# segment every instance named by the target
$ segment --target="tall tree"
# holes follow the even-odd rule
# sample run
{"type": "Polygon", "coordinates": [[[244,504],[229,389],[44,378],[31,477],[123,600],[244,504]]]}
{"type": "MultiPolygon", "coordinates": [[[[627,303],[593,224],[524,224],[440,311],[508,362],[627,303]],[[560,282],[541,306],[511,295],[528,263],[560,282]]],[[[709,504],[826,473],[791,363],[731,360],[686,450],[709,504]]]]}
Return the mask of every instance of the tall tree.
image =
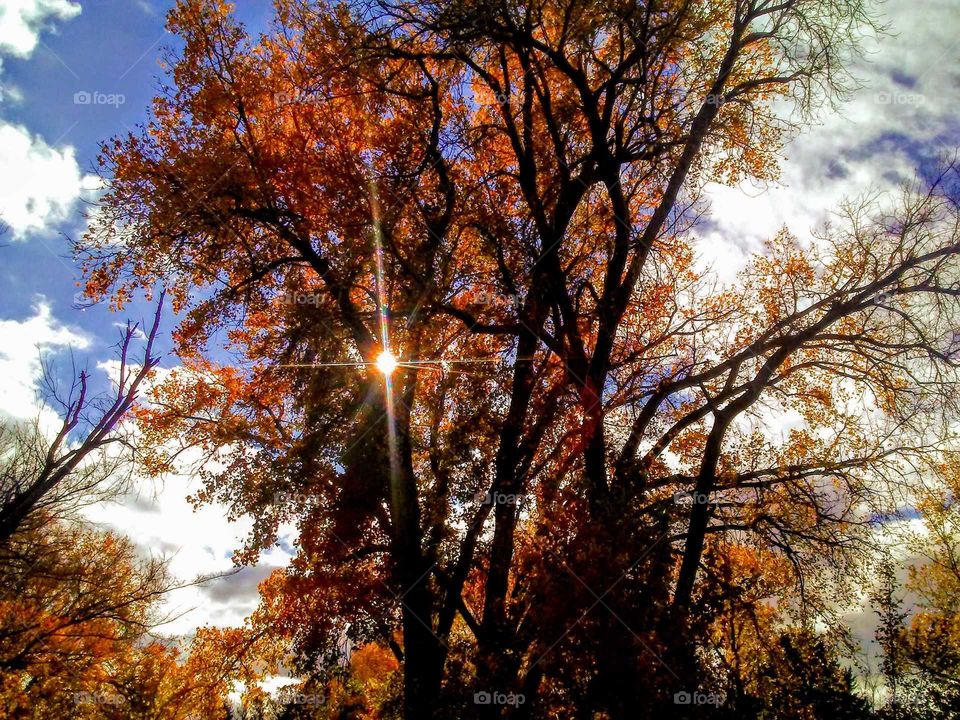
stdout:
{"type": "Polygon", "coordinates": [[[918,600],[909,621],[895,625],[895,632],[887,631],[883,666],[895,668],[900,677],[900,686],[884,709],[886,718],[906,717],[938,720],[951,717],[960,712],[960,517],[956,503],[960,486],[957,452],[947,453],[914,497],[921,522],[919,531],[910,533],[908,546],[915,552],[905,587],[918,600]]]}
{"type": "Polygon", "coordinates": [[[846,206],[846,221],[806,247],[784,230],[728,289],[696,271],[690,229],[705,206],[698,196],[705,182],[775,177],[781,142],[818,102],[844,92],[846,55],[869,20],[864,3],[848,0],[483,3],[378,3],[343,5],[281,0],[268,33],[252,38],[222,1],[182,0],[168,22],[184,42],[146,128],[102,148],[107,192],[99,221],[82,242],[91,293],[121,298],[162,280],[186,315],[176,334],[181,366],[140,416],[157,471],[170,466],[169,441],[204,449],[206,487],[197,500],[219,499],[257,520],[244,557],[251,560],[287,519],[299,524],[298,555],[265,594],[262,626],[290,641],[298,670],[309,676],[343,633],[391,646],[403,666],[405,717],[535,715],[559,707],[572,716],[649,717],[702,679],[697,650],[709,637],[712,580],[701,572],[713,538],[731,537],[785,560],[800,591],[797,612],[811,612],[827,587],[810,576],[848,564],[870,517],[949,440],[944,419],[955,414],[957,208],[944,181],[906,191],[900,206],[885,214],[868,204],[846,206]],[[794,412],[804,424],[783,438],[763,431],[765,421],[794,412]],[[474,705],[473,692],[524,694],[525,703],[474,705]],[[795,102],[794,122],[772,108],[782,98],[795,102]]]}
{"type": "Polygon", "coordinates": [[[141,330],[138,323],[128,323],[120,339],[118,372],[113,396],[106,399],[89,396],[87,371],[81,371],[65,397],[59,397],[51,379],[52,400],[59,404],[64,419],[51,438],[38,423],[29,424],[5,423],[0,426],[0,546],[4,545],[19,531],[29,526],[31,519],[44,523],[55,517],[75,513],[79,507],[117,494],[129,460],[120,452],[111,453],[115,446],[124,442],[121,424],[135,404],[141,387],[159,363],[159,357],[153,355],[153,346],[159,330],[163,300],[162,293],[152,323],[146,334],[141,330]],[[132,364],[132,343],[139,331],[146,338],[143,358],[139,365],[132,364]]]}
{"type": "Polygon", "coordinates": [[[168,575],[165,561],[142,557],[132,541],[107,532],[57,520],[16,532],[0,551],[0,716],[20,720],[54,717],[160,720],[185,720],[198,711],[211,718],[225,700],[227,686],[217,680],[215,659],[200,652],[184,663],[174,645],[151,634],[167,617],[159,611],[160,600],[177,585],[168,575]]]}

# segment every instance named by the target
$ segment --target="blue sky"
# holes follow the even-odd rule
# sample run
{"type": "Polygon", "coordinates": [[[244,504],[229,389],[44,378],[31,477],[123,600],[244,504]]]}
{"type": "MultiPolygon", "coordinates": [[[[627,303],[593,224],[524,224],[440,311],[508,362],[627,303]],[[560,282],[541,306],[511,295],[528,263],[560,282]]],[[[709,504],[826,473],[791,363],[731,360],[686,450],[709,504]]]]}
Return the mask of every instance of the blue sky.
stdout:
{"type": "MultiPolygon", "coordinates": [[[[160,50],[176,41],[163,30],[169,0],[0,0],[0,216],[9,227],[0,244],[0,387],[0,413],[26,419],[42,411],[35,395],[39,373],[38,350],[67,366],[69,348],[90,368],[111,358],[118,331],[116,323],[149,316],[150,305],[139,301],[118,315],[101,305],[80,310],[74,306],[78,271],[70,258],[69,238],[84,232],[84,210],[97,197],[93,174],[99,142],[142,123],[157,83],[160,50]]],[[[781,184],[768,187],[708,188],[714,211],[697,238],[701,261],[727,282],[764,241],[786,224],[803,239],[845,197],[872,189],[887,190],[934,164],[939,155],[960,146],[960,0],[889,0],[881,9],[892,34],[879,41],[865,41],[870,55],[854,67],[864,86],[836,110],[824,109],[816,124],[788,145],[781,184]]],[[[121,507],[99,509],[94,519],[131,535],[145,550],[174,555],[174,570],[185,576],[229,568],[229,554],[249,526],[225,521],[222,507],[210,506],[195,513],[183,498],[195,485],[190,477],[172,477],[127,499],[121,507]]],[[[237,623],[256,601],[255,583],[290,556],[279,549],[266,555],[261,566],[204,589],[184,591],[173,600],[175,610],[195,609],[167,630],[180,633],[204,622],[237,623]]],[[[254,29],[263,28],[272,10],[268,0],[239,0],[239,16],[254,29]]],[[[106,388],[108,375],[100,371],[95,377],[106,388]]],[[[174,323],[168,312],[163,328],[168,331],[174,323]]],[[[176,358],[166,357],[165,366],[176,365],[176,358]]]]}
{"type": "MultiPolygon", "coordinates": [[[[0,162],[4,170],[0,183],[0,217],[8,229],[0,239],[0,337],[0,413],[18,418],[52,417],[37,395],[41,353],[53,360],[64,381],[69,378],[73,361],[92,370],[92,382],[100,390],[109,389],[109,376],[99,365],[112,359],[122,323],[150,319],[153,306],[141,299],[117,314],[103,304],[79,309],[75,303],[80,272],[71,258],[70,240],[84,232],[87,212],[96,198],[96,165],[99,143],[143,124],[161,72],[158,61],[164,48],[176,47],[176,38],[165,31],[165,15],[172,2],[139,0],[0,0],[0,162]]],[[[144,483],[119,506],[94,508],[91,518],[132,537],[148,552],[171,556],[173,570],[183,578],[231,569],[231,553],[248,529],[247,523],[227,523],[223,508],[212,506],[195,512],[184,498],[198,486],[193,478],[173,475],[159,483],[144,483]]],[[[290,555],[280,550],[265,555],[262,565],[205,587],[175,592],[168,609],[174,613],[189,611],[185,617],[163,629],[171,634],[187,633],[202,623],[238,624],[256,601],[256,584],[290,555]]],[[[238,15],[253,28],[264,27],[272,7],[268,0],[244,0],[238,15]]],[[[163,366],[176,365],[167,336],[176,319],[166,312],[159,351],[166,354],[163,366]]]]}
{"type": "MultiPolygon", "coordinates": [[[[0,11],[8,14],[36,12],[37,21],[28,24],[37,43],[30,52],[3,52],[0,115],[3,123],[27,130],[36,144],[60,153],[70,152],[80,177],[95,175],[99,144],[114,135],[127,133],[144,121],[161,72],[158,61],[164,47],[176,47],[176,38],[165,31],[165,13],[172,3],[146,0],[82,0],[0,0],[0,11]],[[88,97],[90,104],[77,104],[88,97]]],[[[77,324],[91,337],[91,348],[106,348],[117,341],[115,323],[124,319],[102,307],[88,308],[79,316],[73,307],[79,273],[70,256],[69,238],[81,233],[86,224],[83,215],[95,194],[81,191],[79,202],[52,214],[41,230],[17,228],[17,211],[0,205],[0,218],[12,227],[15,243],[3,253],[0,276],[6,291],[0,303],[0,318],[21,320],[32,315],[39,294],[47,299],[58,317],[77,324]]],[[[239,15],[254,28],[264,25],[271,9],[269,0],[246,0],[240,4],[239,15]]],[[[139,303],[124,313],[137,321],[150,314],[149,307],[139,303]]],[[[15,166],[9,167],[15,183],[19,174],[15,166]]],[[[67,171],[71,163],[62,161],[59,170],[67,171]]],[[[10,231],[3,240],[10,242],[10,231]]]]}

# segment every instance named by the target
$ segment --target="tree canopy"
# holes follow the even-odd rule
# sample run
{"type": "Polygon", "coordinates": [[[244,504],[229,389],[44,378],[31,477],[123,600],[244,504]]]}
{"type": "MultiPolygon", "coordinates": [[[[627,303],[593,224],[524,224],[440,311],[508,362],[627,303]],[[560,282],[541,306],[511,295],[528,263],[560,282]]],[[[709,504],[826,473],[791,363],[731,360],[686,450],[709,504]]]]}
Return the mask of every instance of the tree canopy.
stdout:
{"type": "Polygon", "coordinates": [[[856,0],[658,0],[654,2],[322,2],[278,0],[270,29],[253,37],[222,1],[180,0],[168,21],[184,45],[167,59],[168,79],[144,128],[104,144],[101,162],[108,189],[91,231],[78,243],[92,295],[123,305],[134,293],[164,285],[183,318],[174,335],[180,364],[138,413],[150,468],[163,473],[187,447],[202,450],[205,487],[195,501],[218,500],[256,521],[240,560],[252,561],[288,521],[297,526],[297,552],[289,568],[264,583],[262,605],[231,645],[238,656],[255,646],[305,679],[303,689],[367,687],[335,649],[345,638],[391,654],[403,689],[376,686],[383,705],[368,717],[653,717],[722,711],[709,704],[676,704],[684,693],[709,692],[795,718],[861,710],[846,676],[810,629],[832,612],[869,545],[870,524],[913,495],[918,482],[952,459],[957,402],[958,220],[954,166],[892,199],[852,201],[809,243],[783,228],[729,287],[696,263],[696,227],[709,212],[704,184],[776,179],[782,145],[821,106],[853,87],[845,71],[859,35],[874,27],[867,4],[856,0]],[[810,681],[780,681],[813,658],[823,659],[810,681]],[[385,351],[398,359],[391,373],[376,362],[385,351]],[[772,431],[783,416],[798,419],[786,433],[772,431]]]}

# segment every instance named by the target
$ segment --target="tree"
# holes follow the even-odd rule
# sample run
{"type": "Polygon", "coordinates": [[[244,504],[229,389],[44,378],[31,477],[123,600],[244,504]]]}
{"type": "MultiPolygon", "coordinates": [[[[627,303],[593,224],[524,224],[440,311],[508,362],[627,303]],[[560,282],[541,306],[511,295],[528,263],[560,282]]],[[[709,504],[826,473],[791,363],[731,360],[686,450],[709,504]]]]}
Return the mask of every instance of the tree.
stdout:
{"type": "Polygon", "coordinates": [[[63,411],[64,421],[51,435],[41,423],[4,423],[0,428],[0,678],[0,713],[6,718],[137,718],[143,720],[185,720],[197,710],[212,718],[223,706],[226,690],[222,683],[211,682],[202,651],[182,664],[173,642],[152,635],[154,629],[170,618],[161,616],[157,606],[165,594],[182,585],[171,580],[165,560],[144,556],[130,539],[89,526],[79,511],[93,503],[114,501],[128,487],[133,465],[128,436],[122,423],[135,404],[139,391],[159,362],[151,351],[159,328],[163,298],[161,294],[140,365],[132,364],[132,344],[140,325],[128,323],[121,337],[115,389],[108,398],[90,396],[86,371],[79,374],[65,398],[59,396],[51,373],[47,375],[50,397],[63,411]]]}
{"type": "Polygon", "coordinates": [[[908,546],[917,553],[917,558],[908,568],[909,576],[905,586],[918,597],[917,606],[908,623],[903,623],[906,613],[894,614],[894,623],[884,623],[884,669],[891,668],[901,679],[902,690],[895,686],[893,699],[884,709],[886,717],[929,718],[933,720],[953,717],[960,709],[960,622],[958,612],[958,592],[960,588],[960,538],[956,502],[958,488],[957,456],[955,452],[946,455],[915,494],[915,503],[922,522],[922,531],[911,533],[908,546]]]}
{"type": "Polygon", "coordinates": [[[819,636],[807,630],[792,629],[781,634],[769,648],[758,657],[759,673],[751,679],[758,694],[742,696],[732,708],[725,705],[719,717],[742,718],[834,718],[846,720],[869,720],[874,717],[865,699],[856,694],[851,670],[840,665],[834,638],[819,636]]]}
{"type": "Polygon", "coordinates": [[[873,593],[871,598],[878,620],[875,636],[882,652],[881,665],[881,673],[890,695],[888,705],[891,717],[900,717],[902,711],[899,693],[903,678],[902,637],[906,615],[902,608],[902,602],[897,593],[899,588],[896,576],[896,567],[892,558],[886,557],[881,560],[878,570],[879,582],[873,593]]]}
{"type": "Polygon", "coordinates": [[[146,128],[103,145],[106,192],[100,221],[81,242],[91,296],[127,296],[162,280],[186,316],[175,334],[182,363],[139,416],[158,472],[170,466],[169,441],[205,450],[203,501],[217,498],[257,520],[244,559],[271,543],[281,521],[299,524],[298,555],[265,595],[261,627],[291,646],[296,670],[309,676],[343,634],[392,648],[404,671],[404,717],[546,717],[553,708],[573,717],[651,717],[707,676],[701,661],[716,589],[702,571],[710,544],[729,537],[788,564],[797,614],[810,616],[834,598],[823,578],[843,573],[864,545],[870,512],[886,512],[894,494],[927,469],[951,438],[943,420],[955,414],[957,208],[949,192],[954,167],[927,187],[906,188],[898,208],[852,202],[809,248],[784,229],[729,289],[696,272],[690,230],[705,207],[698,194],[706,181],[774,177],[780,143],[821,99],[843,94],[846,54],[869,19],[863,3],[842,0],[487,3],[371,3],[352,6],[282,0],[269,33],[252,38],[223,2],[184,0],[171,12],[169,26],[184,42],[146,128]],[[782,440],[762,431],[772,416],[791,412],[804,420],[782,440]],[[475,705],[474,693],[523,694],[526,703],[475,705]],[[400,359],[395,373],[380,373],[375,360],[385,351],[400,359]],[[795,123],[772,110],[774,99],[795,101],[795,123]]]}
{"type": "Polygon", "coordinates": [[[166,619],[158,613],[158,601],[176,585],[168,576],[163,560],[142,558],[131,541],[111,533],[61,521],[51,521],[39,529],[20,530],[0,548],[0,679],[0,714],[9,718],[136,718],[144,720],[185,720],[195,712],[206,712],[205,717],[216,717],[210,710],[226,699],[199,669],[203,666],[201,653],[187,663],[179,662],[176,648],[150,633],[166,619]]]}
{"type": "Polygon", "coordinates": [[[120,489],[124,467],[129,467],[127,459],[118,454],[111,455],[109,450],[124,440],[118,431],[120,423],[135,404],[140,387],[160,361],[151,352],[159,328],[163,299],[161,294],[152,325],[146,337],[143,360],[139,366],[130,366],[131,343],[139,330],[139,324],[128,323],[119,344],[119,366],[115,395],[102,407],[98,407],[98,399],[88,396],[88,376],[83,370],[76,379],[65,399],[57,397],[53,383],[53,399],[60,404],[64,418],[59,429],[51,439],[37,423],[27,425],[7,423],[0,425],[0,547],[6,543],[33,518],[48,522],[55,513],[64,516],[75,512],[82,506],[116,495],[120,489]],[[78,440],[74,433],[84,433],[78,440]]]}

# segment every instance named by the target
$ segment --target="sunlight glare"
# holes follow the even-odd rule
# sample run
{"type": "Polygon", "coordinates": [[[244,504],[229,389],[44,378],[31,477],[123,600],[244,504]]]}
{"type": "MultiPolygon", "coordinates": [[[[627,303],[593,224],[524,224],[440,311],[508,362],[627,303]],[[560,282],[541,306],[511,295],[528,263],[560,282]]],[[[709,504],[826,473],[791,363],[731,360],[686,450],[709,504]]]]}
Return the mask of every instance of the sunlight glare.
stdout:
{"type": "Polygon", "coordinates": [[[377,358],[375,363],[378,370],[386,376],[390,376],[394,371],[398,365],[397,358],[388,350],[384,350],[377,358]]]}

